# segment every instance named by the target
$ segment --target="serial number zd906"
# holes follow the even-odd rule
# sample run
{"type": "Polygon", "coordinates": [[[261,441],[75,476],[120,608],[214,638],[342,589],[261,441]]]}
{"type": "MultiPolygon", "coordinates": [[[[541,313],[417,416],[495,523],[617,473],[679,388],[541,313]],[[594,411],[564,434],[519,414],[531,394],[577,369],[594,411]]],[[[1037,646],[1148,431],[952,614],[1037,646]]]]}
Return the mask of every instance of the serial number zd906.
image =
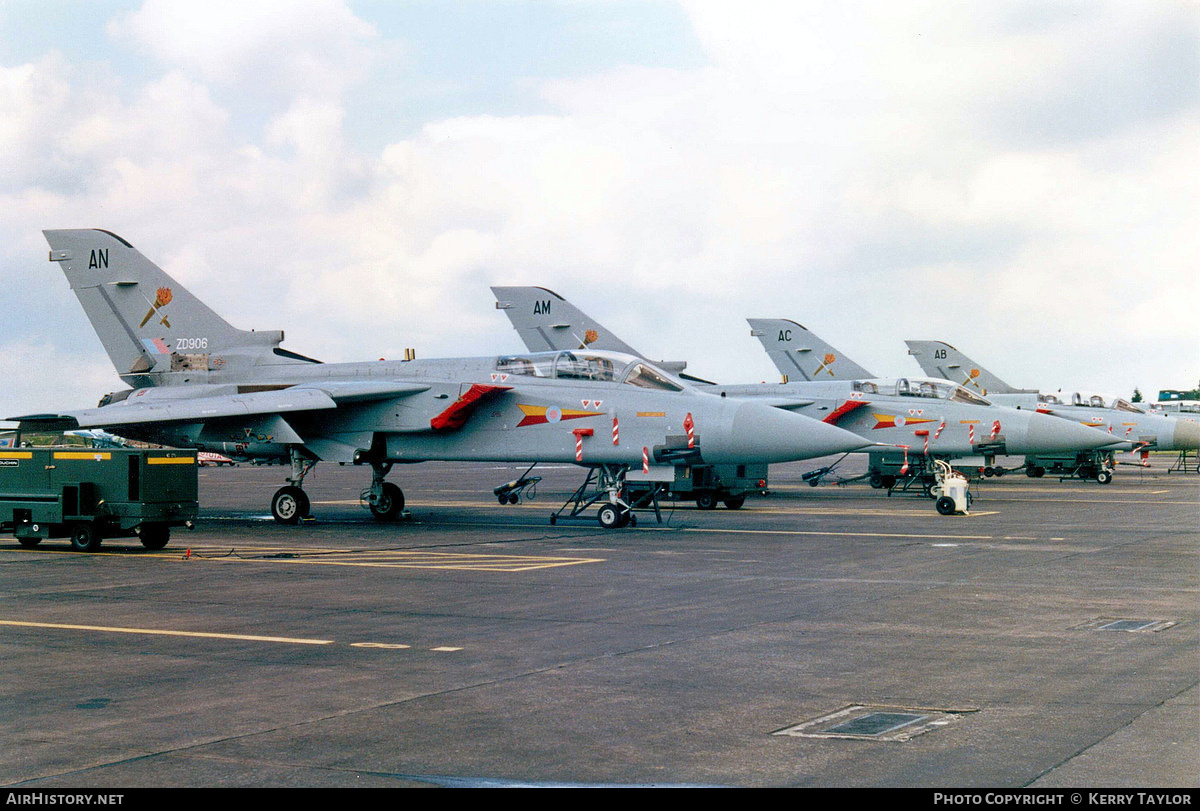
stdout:
{"type": "Polygon", "coordinates": [[[176,351],[199,350],[206,350],[208,347],[208,338],[176,338],[176,351]]]}

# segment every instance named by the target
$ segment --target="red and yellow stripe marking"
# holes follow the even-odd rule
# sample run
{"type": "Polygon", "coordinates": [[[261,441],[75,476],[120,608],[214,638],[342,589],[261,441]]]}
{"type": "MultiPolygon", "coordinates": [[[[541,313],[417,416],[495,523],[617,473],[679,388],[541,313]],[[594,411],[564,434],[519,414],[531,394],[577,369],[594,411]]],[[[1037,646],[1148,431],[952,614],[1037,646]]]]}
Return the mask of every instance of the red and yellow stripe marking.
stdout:
{"type": "Polygon", "coordinates": [[[877,421],[877,423],[872,430],[910,426],[928,423],[936,422],[936,419],[874,413],[873,415],[877,421]]]}
{"type": "Polygon", "coordinates": [[[596,416],[602,416],[605,412],[570,409],[564,409],[554,406],[538,406],[522,404],[517,405],[524,415],[523,419],[518,423],[516,427],[560,422],[561,421],[596,416]]]}

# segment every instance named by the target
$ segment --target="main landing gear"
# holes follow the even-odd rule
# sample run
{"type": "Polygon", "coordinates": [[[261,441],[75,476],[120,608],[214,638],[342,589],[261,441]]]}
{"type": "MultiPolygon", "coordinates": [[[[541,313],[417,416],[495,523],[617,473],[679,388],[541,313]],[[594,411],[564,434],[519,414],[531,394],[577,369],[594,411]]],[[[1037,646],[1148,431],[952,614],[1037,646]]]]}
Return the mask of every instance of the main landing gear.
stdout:
{"type": "Polygon", "coordinates": [[[360,497],[375,518],[382,521],[394,520],[400,517],[404,510],[405,500],[401,489],[393,483],[384,481],[393,464],[389,462],[371,462],[373,473],[371,486],[361,493],[360,497]]]}
{"type": "Polygon", "coordinates": [[[271,505],[272,515],[277,522],[287,524],[298,524],[302,519],[310,517],[310,501],[302,486],[304,478],[316,464],[316,461],[305,456],[297,449],[293,448],[290,454],[292,476],[287,479],[288,484],[277,491],[272,498],[271,505]]]}
{"type": "MultiPolygon", "coordinates": [[[[271,501],[272,516],[278,523],[297,524],[304,519],[311,518],[310,500],[303,488],[304,479],[318,461],[305,456],[299,449],[293,448],[291,452],[292,476],[287,479],[288,484],[277,491],[271,501]]],[[[370,486],[359,495],[361,499],[376,519],[384,521],[395,520],[404,514],[405,499],[401,488],[385,479],[392,466],[392,462],[382,461],[363,454],[354,459],[355,464],[370,463],[373,473],[370,486]]]]}

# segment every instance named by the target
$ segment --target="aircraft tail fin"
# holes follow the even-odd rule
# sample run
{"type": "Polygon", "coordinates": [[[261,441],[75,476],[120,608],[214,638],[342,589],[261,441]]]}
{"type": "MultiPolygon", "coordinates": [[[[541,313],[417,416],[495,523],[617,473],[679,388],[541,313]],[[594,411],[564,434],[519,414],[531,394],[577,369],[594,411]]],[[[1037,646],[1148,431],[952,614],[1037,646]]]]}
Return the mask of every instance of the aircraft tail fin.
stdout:
{"type": "Polygon", "coordinates": [[[752,336],[757,337],[780,372],[790,378],[801,378],[808,381],[825,379],[840,380],[852,380],[874,378],[872,374],[837,350],[799,323],[785,319],[758,319],[752,318],[747,320],[751,327],[752,336]]]}
{"type": "Polygon", "coordinates": [[[497,300],[495,308],[503,310],[530,351],[548,351],[575,350],[587,348],[622,352],[643,357],[639,352],[622,341],[601,325],[561,296],[546,288],[526,286],[495,286],[491,289],[497,300]]]}
{"type": "Polygon", "coordinates": [[[155,384],[160,374],[185,371],[198,372],[232,370],[245,366],[317,361],[278,348],[283,339],[282,331],[243,331],[232,326],[125,240],[109,231],[95,229],[43,230],[50,247],[50,260],[60,265],[119,375],[135,387],[155,384]]]}
{"type": "Polygon", "coordinates": [[[952,381],[966,388],[983,394],[992,393],[1015,393],[1023,391],[1013,387],[990,372],[948,343],[939,341],[917,340],[906,340],[909,355],[913,356],[926,374],[952,381]]]}

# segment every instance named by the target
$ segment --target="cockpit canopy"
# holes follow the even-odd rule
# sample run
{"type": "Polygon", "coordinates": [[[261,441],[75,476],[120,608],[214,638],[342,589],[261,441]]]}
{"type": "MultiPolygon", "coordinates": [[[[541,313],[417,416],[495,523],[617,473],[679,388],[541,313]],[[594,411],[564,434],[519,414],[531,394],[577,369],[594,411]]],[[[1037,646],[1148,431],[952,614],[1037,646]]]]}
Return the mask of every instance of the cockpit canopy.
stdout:
{"type": "Polygon", "coordinates": [[[1077,392],[1072,395],[1072,405],[1079,406],[1110,409],[1132,413],[1146,413],[1126,399],[1118,397],[1107,398],[1100,394],[1087,395],[1077,392]]]}
{"type": "Polygon", "coordinates": [[[990,406],[991,402],[959,385],[947,380],[939,379],[920,379],[900,378],[895,380],[861,380],[853,382],[853,390],[868,395],[906,396],[910,397],[945,400],[984,406],[990,406]]]}
{"type": "Polygon", "coordinates": [[[496,372],[552,379],[615,382],[639,387],[669,391],[682,391],[684,387],[673,379],[671,375],[646,361],[623,353],[603,351],[580,351],[576,350],[500,356],[496,362],[496,372]]]}

